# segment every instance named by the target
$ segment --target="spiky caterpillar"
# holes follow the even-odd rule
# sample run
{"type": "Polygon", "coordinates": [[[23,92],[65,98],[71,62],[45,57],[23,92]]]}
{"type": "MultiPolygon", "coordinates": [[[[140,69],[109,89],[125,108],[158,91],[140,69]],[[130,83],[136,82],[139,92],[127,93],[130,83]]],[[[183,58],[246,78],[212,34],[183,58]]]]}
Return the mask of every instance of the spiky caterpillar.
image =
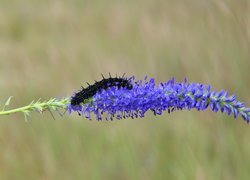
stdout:
{"type": "Polygon", "coordinates": [[[84,102],[84,100],[86,100],[92,97],[98,92],[104,89],[105,90],[111,87],[124,88],[130,90],[134,87],[133,86],[127,78],[124,78],[124,74],[122,77],[117,77],[113,78],[110,76],[109,78],[105,78],[102,74],[103,79],[100,81],[96,81],[93,85],[87,84],[90,85],[86,88],[82,87],[82,89],[78,92],[73,95],[70,102],[72,106],[77,106],[84,102]]]}

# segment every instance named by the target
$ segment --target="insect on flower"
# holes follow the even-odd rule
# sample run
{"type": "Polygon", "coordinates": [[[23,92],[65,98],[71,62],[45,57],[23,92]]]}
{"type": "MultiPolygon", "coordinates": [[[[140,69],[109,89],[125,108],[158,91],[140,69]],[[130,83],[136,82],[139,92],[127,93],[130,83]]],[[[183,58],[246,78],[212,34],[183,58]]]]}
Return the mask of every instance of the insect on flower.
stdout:
{"type": "Polygon", "coordinates": [[[133,87],[133,85],[131,84],[129,79],[124,78],[125,73],[122,77],[117,77],[113,78],[112,79],[111,74],[109,78],[105,78],[102,74],[103,79],[102,80],[97,82],[97,81],[92,85],[91,85],[88,83],[87,82],[88,86],[87,88],[82,87],[82,89],[78,92],[73,95],[71,99],[71,105],[74,106],[80,106],[80,104],[92,97],[98,92],[102,90],[106,90],[111,87],[117,87],[118,89],[123,88],[125,88],[131,90],[133,87]]]}
{"type": "Polygon", "coordinates": [[[176,82],[172,79],[164,83],[157,84],[156,86],[154,78],[137,81],[136,82],[134,77],[126,78],[114,78],[110,77],[106,79],[103,76],[103,80],[99,81],[94,84],[89,86],[74,94],[71,99],[71,103],[67,107],[69,112],[76,111],[90,120],[93,113],[95,115],[97,120],[101,120],[104,115],[106,120],[113,120],[114,118],[119,119],[131,117],[132,118],[143,117],[147,111],[151,111],[156,115],[161,115],[163,111],[167,111],[169,113],[175,110],[196,109],[199,111],[203,111],[210,107],[215,112],[219,111],[229,114],[227,115],[233,114],[235,118],[241,115],[246,122],[249,123],[250,113],[250,108],[245,107],[243,103],[236,100],[235,96],[229,96],[227,91],[222,90],[218,92],[212,91],[210,85],[207,85],[195,83],[187,83],[186,79],[182,82],[176,82]]]}

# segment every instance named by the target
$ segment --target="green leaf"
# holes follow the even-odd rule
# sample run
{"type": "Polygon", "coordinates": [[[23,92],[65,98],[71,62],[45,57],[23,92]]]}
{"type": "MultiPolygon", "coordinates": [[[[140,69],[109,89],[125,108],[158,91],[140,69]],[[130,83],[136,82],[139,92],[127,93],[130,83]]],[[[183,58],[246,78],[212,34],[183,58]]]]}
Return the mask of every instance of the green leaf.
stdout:
{"type": "Polygon", "coordinates": [[[3,108],[2,111],[4,111],[6,106],[8,106],[9,105],[11,100],[13,97],[14,96],[10,96],[5,103],[3,108]]]}
{"type": "Polygon", "coordinates": [[[5,106],[8,106],[9,105],[11,100],[13,97],[14,96],[10,96],[7,100],[5,104],[5,106]]]}

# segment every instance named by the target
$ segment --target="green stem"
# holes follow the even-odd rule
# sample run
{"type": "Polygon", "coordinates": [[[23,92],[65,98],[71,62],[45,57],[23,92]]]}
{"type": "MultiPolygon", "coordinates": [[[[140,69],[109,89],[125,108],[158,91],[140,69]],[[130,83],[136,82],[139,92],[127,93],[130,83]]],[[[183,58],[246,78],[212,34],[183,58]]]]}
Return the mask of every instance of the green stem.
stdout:
{"type": "Polygon", "coordinates": [[[7,115],[19,112],[29,111],[28,110],[32,109],[32,106],[28,105],[29,106],[26,106],[14,109],[3,111],[0,112],[0,115],[7,115]]]}
{"type": "Polygon", "coordinates": [[[36,102],[32,101],[29,105],[14,109],[8,110],[4,110],[0,111],[0,116],[3,115],[8,115],[20,112],[24,113],[25,116],[30,115],[30,111],[31,112],[35,111],[42,112],[46,110],[56,110],[60,108],[62,109],[66,109],[68,104],[70,103],[69,98],[65,98],[60,100],[54,98],[47,101],[41,102],[39,100],[36,102]]]}

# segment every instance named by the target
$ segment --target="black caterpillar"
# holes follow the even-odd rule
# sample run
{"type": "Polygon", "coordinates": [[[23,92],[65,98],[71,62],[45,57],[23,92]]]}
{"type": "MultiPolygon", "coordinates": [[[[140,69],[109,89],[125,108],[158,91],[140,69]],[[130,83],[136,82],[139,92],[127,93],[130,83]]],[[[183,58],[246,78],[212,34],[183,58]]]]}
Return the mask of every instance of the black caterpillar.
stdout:
{"type": "Polygon", "coordinates": [[[120,88],[125,88],[129,90],[130,90],[134,87],[133,86],[128,79],[124,78],[124,74],[122,77],[117,77],[113,78],[112,79],[111,74],[109,78],[105,78],[102,74],[103,79],[102,80],[97,82],[97,81],[92,85],[91,85],[87,83],[89,86],[86,88],[82,87],[82,89],[74,95],[71,99],[71,104],[72,106],[76,106],[81,105],[79,104],[85,101],[83,100],[86,100],[94,96],[95,94],[103,89],[105,90],[111,87],[117,86],[115,87],[120,88]]]}

